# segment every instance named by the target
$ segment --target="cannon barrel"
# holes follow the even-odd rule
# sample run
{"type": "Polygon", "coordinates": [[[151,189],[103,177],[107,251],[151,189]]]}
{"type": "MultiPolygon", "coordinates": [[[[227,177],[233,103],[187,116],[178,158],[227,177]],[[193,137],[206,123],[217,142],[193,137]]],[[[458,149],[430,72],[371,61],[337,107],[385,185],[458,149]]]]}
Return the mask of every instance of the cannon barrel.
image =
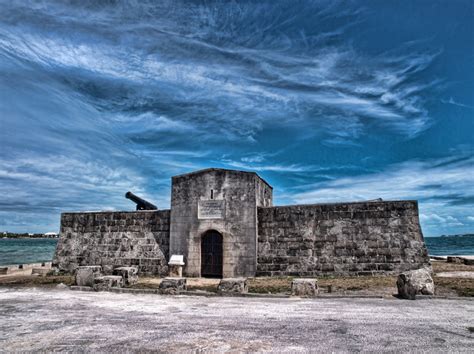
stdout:
{"type": "Polygon", "coordinates": [[[126,198],[131,200],[136,203],[136,210],[157,210],[158,208],[153,204],[133,194],[132,192],[128,191],[125,195],[126,198]]]}

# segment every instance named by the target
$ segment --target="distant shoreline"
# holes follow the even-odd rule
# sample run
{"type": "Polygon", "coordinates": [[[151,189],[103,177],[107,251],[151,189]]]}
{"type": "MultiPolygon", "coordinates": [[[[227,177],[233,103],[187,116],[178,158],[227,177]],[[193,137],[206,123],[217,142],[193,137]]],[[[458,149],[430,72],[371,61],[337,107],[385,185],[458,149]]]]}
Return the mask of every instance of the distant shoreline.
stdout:
{"type": "Polygon", "coordinates": [[[60,237],[58,236],[53,237],[49,236],[45,236],[31,237],[26,237],[20,236],[22,237],[0,237],[0,239],[57,239],[60,237]]]}
{"type": "Polygon", "coordinates": [[[49,238],[47,239],[54,238],[59,238],[59,233],[52,232],[44,233],[19,233],[7,232],[3,231],[5,232],[0,232],[0,239],[34,239],[49,238]]]}

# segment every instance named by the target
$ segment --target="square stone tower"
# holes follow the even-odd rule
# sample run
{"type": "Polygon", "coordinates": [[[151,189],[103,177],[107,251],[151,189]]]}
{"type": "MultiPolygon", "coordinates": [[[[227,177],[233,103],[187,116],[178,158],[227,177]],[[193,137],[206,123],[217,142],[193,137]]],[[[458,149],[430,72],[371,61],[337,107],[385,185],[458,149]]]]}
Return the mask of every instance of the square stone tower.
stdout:
{"type": "Polygon", "coordinates": [[[257,238],[258,232],[257,207],[265,207],[272,206],[272,187],[255,173],[250,172],[220,169],[206,169],[187,174],[172,177],[171,213],[170,218],[170,255],[177,254],[184,256],[185,263],[184,276],[197,276],[222,277],[255,276],[257,264],[257,238]]]}

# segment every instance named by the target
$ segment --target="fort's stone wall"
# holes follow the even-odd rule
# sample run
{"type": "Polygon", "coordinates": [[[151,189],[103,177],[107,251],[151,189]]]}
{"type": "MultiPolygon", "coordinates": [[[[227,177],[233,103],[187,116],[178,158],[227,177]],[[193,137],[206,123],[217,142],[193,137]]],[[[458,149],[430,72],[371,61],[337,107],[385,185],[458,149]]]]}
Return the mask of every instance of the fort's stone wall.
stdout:
{"type": "Polygon", "coordinates": [[[61,231],[53,262],[53,265],[63,271],[72,272],[80,265],[101,265],[106,273],[111,273],[113,268],[121,266],[137,266],[140,274],[146,274],[167,275],[167,262],[169,255],[169,236],[170,210],[159,211],[63,213],[61,217],[61,231]]]}
{"type": "Polygon", "coordinates": [[[288,206],[278,207],[258,208],[258,257],[257,276],[279,276],[283,275],[306,276],[325,274],[371,274],[396,272],[419,268],[430,263],[419,223],[417,201],[395,201],[393,202],[375,202],[288,206]]]}
{"type": "Polygon", "coordinates": [[[116,266],[137,266],[140,274],[167,275],[167,262],[171,254],[183,255],[185,263],[184,276],[197,277],[211,263],[218,272],[204,274],[224,277],[271,276],[311,276],[323,274],[370,274],[400,272],[430,264],[419,222],[417,201],[374,202],[304,205],[272,207],[272,187],[255,173],[220,169],[207,169],[172,178],[171,210],[150,211],[63,213],[61,219],[61,232],[53,264],[61,270],[71,272],[81,265],[101,265],[106,273],[111,273],[116,266]],[[221,233],[211,248],[203,242],[203,236],[210,231],[221,233]]]}

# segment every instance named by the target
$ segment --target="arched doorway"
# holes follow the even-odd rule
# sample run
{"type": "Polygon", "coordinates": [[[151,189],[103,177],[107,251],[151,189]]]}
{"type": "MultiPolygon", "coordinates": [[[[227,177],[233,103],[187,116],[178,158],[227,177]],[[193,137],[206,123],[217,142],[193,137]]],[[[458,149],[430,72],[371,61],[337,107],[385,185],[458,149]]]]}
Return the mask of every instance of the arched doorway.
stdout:
{"type": "Polygon", "coordinates": [[[222,235],[218,232],[214,230],[210,230],[203,234],[201,242],[201,277],[222,278],[222,257],[223,259],[222,235]]]}

